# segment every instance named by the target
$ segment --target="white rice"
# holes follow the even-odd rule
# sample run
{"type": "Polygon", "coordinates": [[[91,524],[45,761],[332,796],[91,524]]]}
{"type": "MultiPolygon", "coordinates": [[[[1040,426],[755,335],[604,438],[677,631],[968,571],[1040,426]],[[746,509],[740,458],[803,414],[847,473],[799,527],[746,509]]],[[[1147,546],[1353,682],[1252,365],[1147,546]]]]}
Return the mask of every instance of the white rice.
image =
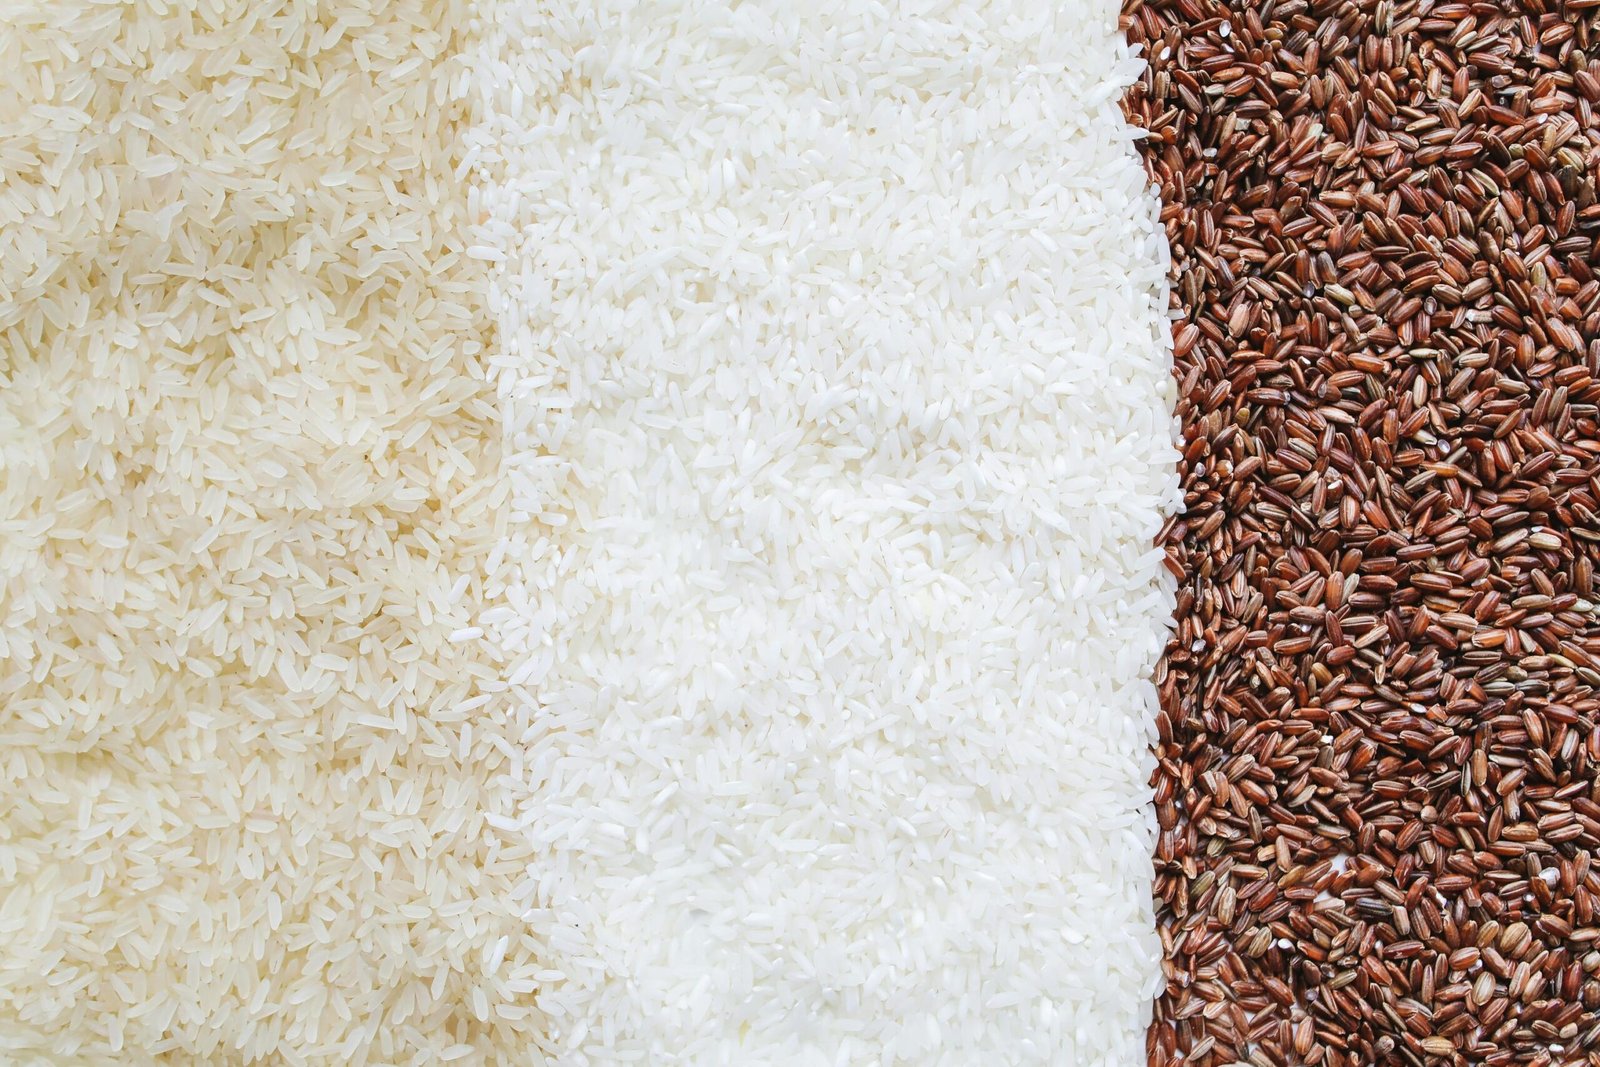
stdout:
{"type": "Polygon", "coordinates": [[[503,515],[494,391],[484,376],[483,270],[464,255],[467,224],[449,62],[467,13],[455,0],[20,0],[0,9],[0,1064],[344,1064],[525,1063],[545,1024],[530,1002],[540,950],[508,903],[521,867],[503,858],[484,821],[485,787],[504,757],[503,671],[485,646],[448,640],[471,626],[503,515]]]}
{"type": "Polygon", "coordinates": [[[482,0],[470,70],[453,62],[470,34],[468,0],[17,0],[0,15],[0,1063],[724,1065],[1138,1064],[1160,957],[1149,907],[1151,677],[1173,603],[1153,534],[1176,504],[1163,238],[1116,99],[1138,72],[1107,3],[482,0]],[[464,92],[482,114],[463,147],[464,92]]]}
{"type": "Polygon", "coordinates": [[[774,3],[523,0],[498,7],[471,75],[486,112],[472,139],[481,258],[498,266],[491,302],[502,332],[490,364],[499,386],[513,512],[500,551],[517,574],[482,624],[511,661],[519,727],[492,820],[529,876],[516,889],[530,937],[549,951],[536,1002],[552,1023],[544,1047],[556,1064],[1138,1064],[1159,966],[1150,906],[1152,670],[1166,636],[1174,589],[1152,541],[1177,502],[1163,236],[1117,100],[1140,66],[1115,30],[1115,3],[984,0],[774,3]]]}

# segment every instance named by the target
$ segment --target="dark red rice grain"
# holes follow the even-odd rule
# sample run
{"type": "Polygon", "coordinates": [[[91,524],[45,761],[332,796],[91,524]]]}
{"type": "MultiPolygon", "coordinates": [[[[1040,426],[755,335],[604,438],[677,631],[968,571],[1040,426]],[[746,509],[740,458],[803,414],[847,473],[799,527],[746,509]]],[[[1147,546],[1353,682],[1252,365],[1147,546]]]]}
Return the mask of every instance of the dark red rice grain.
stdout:
{"type": "Polygon", "coordinates": [[[1168,984],[1148,1039],[1151,1064],[1600,1064],[1600,606],[1600,408],[1600,0],[1489,3],[1285,2],[1233,8],[1210,0],[1126,0],[1123,26],[1152,62],[1125,105],[1151,136],[1144,146],[1173,250],[1187,512],[1165,531],[1169,565],[1181,580],[1177,631],[1159,679],[1157,902],[1168,984]]]}

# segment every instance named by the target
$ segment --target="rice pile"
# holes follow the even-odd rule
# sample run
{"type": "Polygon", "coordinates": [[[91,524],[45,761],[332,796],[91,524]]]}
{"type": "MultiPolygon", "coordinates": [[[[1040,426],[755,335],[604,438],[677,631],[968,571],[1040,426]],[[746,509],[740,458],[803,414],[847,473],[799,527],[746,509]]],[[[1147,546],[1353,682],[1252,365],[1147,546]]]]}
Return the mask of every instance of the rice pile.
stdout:
{"type": "Polygon", "coordinates": [[[464,8],[425,0],[244,0],[132,4],[30,0],[0,12],[0,769],[0,1060],[10,1063],[366,1063],[521,1062],[543,1024],[532,1007],[529,947],[509,898],[515,876],[484,824],[485,786],[496,765],[502,671],[487,647],[463,642],[503,517],[495,397],[485,378],[481,269],[465,256],[465,194],[454,177],[461,110],[448,89],[464,8]]]}
{"type": "Polygon", "coordinates": [[[1151,900],[1153,668],[1168,636],[1175,587],[1154,539],[1177,504],[1165,236],[1118,99],[1143,69],[1117,31],[1115,4],[618,2],[422,0],[23,0],[0,6],[0,1058],[5,1063],[358,1064],[1134,1064],[1161,974],[1151,900]]]}
{"type": "Polygon", "coordinates": [[[1150,908],[1152,667],[1164,643],[1174,595],[1152,540],[1176,501],[1164,241],[1117,99],[1141,68],[1116,32],[1114,4],[607,3],[521,3],[501,12],[472,68],[485,113],[468,150],[480,182],[478,254],[499,264],[490,297],[501,331],[490,364],[500,392],[512,513],[501,551],[516,574],[484,620],[519,700],[496,826],[530,875],[516,890],[531,935],[550,952],[537,996],[554,1060],[567,1064],[1137,1063],[1159,970],[1150,908]]]}
{"type": "Polygon", "coordinates": [[[1600,1065],[1600,592],[1600,7],[1593,0],[1264,4],[1247,10],[1221,0],[1128,0],[1126,22],[1153,62],[1127,100],[1130,115],[1151,129],[1145,160],[1164,197],[1181,319],[1177,340],[1187,513],[1167,530],[1167,551],[1181,575],[1176,636],[1162,665],[1155,890],[1167,981],[1148,1046],[1151,1067],[1300,1064],[1322,1067],[1600,1065]]]}

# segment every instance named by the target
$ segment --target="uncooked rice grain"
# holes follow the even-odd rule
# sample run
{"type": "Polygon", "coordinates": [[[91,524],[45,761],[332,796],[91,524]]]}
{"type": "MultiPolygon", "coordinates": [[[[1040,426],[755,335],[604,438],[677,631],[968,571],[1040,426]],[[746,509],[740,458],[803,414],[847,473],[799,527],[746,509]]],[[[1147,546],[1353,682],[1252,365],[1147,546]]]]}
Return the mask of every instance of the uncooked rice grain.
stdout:
{"type": "Polygon", "coordinates": [[[1152,541],[1175,499],[1165,242],[1117,100],[1139,71],[1107,3],[606,3],[508,4],[473,67],[485,114],[468,150],[478,174],[479,256],[498,265],[492,295],[501,340],[491,359],[505,422],[512,516],[501,552],[518,573],[484,623],[509,660],[523,734],[506,771],[499,829],[531,874],[518,893],[530,932],[552,952],[537,999],[561,1064],[1131,1064],[1139,1058],[1158,968],[1150,911],[1150,671],[1167,634],[1173,584],[1152,541]]]}
{"type": "Polygon", "coordinates": [[[497,413],[482,361],[493,326],[480,311],[483,272],[465,253],[466,197],[454,174],[463,109],[449,88],[467,12],[454,0],[181,0],[133,4],[30,0],[0,6],[0,795],[0,1059],[8,1063],[522,1063],[544,1025],[531,1003],[536,950],[507,901],[516,877],[484,825],[485,784],[502,759],[503,672],[483,643],[451,642],[485,594],[488,556],[503,520],[497,413]]]}
{"type": "Polygon", "coordinates": [[[1600,635],[1593,573],[1600,560],[1600,205],[1600,6],[1590,0],[1514,0],[1492,4],[1270,2],[1245,9],[1219,0],[1129,0],[1126,23],[1153,58],[1127,105],[1152,136],[1143,144],[1173,249],[1187,513],[1166,531],[1170,561],[1181,575],[1177,632],[1161,667],[1156,893],[1167,984],[1148,1043],[1151,1067],[1600,1064],[1600,875],[1592,861],[1600,840],[1600,635]]]}

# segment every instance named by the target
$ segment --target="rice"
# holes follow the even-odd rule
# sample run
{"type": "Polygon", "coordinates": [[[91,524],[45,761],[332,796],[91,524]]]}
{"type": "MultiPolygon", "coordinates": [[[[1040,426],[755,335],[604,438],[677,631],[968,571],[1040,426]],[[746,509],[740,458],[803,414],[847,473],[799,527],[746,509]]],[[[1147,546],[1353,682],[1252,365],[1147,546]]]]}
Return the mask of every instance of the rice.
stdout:
{"type": "Polygon", "coordinates": [[[1177,503],[1164,233],[1116,101],[1142,68],[1116,31],[1115,5],[982,0],[812,4],[414,0],[21,0],[0,12],[0,851],[0,1060],[19,1063],[1120,1064],[1138,1063],[1160,970],[1150,905],[1152,670],[1168,633],[1174,589],[1153,539],[1177,503]]]}
{"type": "Polygon", "coordinates": [[[540,951],[508,902],[522,868],[505,859],[484,820],[488,783],[506,757],[504,671],[485,642],[459,641],[492,584],[487,563],[505,519],[495,395],[482,367],[493,326],[482,312],[483,266],[468,256],[458,131],[465,114],[450,86],[468,12],[454,0],[183,0],[116,5],[83,0],[26,0],[0,13],[0,649],[0,1059],[10,1063],[520,1063],[545,1026],[530,997],[540,951]]]}
{"type": "Polygon", "coordinates": [[[558,1064],[1136,1064],[1160,972],[1150,904],[1152,671],[1169,629],[1174,589],[1153,539],[1176,505],[1164,236],[1117,101],[1142,67],[1117,33],[1115,4],[941,3],[524,2],[499,8],[471,65],[483,112],[470,137],[479,257],[495,265],[489,300],[500,330],[488,362],[499,393],[511,517],[495,553],[514,574],[480,622],[507,660],[515,733],[490,820],[529,876],[515,887],[525,933],[548,951],[535,1002],[551,1023],[542,1050],[558,1064]]]}

